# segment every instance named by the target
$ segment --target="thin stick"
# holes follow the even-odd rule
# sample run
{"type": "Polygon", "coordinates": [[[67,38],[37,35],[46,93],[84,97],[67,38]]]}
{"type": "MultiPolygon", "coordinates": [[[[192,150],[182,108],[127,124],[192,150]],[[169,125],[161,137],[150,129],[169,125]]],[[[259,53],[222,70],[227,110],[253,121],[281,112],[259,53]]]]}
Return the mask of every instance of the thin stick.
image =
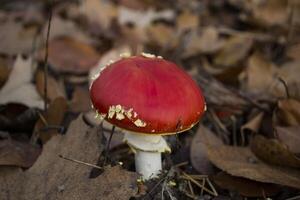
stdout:
{"type": "Polygon", "coordinates": [[[188,179],[188,183],[189,189],[190,191],[193,196],[195,195],[193,188],[190,181],[188,179]]]}
{"type": "Polygon", "coordinates": [[[47,86],[48,80],[47,82],[48,70],[48,47],[50,32],[52,16],[52,8],[53,4],[52,0],[50,0],[50,11],[49,15],[47,31],[46,42],[46,47],[44,61],[44,110],[46,113],[47,109],[47,93],[48,91],[47,86]]]}
{"type": "Polygon", "coordinates": [[[215,193],[206,188],[197,181],[190,176],[184,172],[183,171],[183,175],[189,180],[199,187],[201,188],[208,193],[214,196],[217,196],[215,193]]]}
{"type": "Polygon", "coordinates": [[[92,167],[99,169],[102,169],[102,167],[88,163],[73,159],[65,157],[61,155],[59,155],[60,158],[70,161],[81,164],[92,167]]]}
{"type": "Polygon", "coordinates": [[[108,141],[106,145],[105,157],[104,160],[103,165],[104,167],[107,161],[109,150],[110,145],[111,141],[113,135],[115,130],[115,126],[113,126],[111,130],[110,136],[108,141]]]}
{"type": "Polygon", "coordinates": [[[215,188],[209,179],[210,178],[205,178],[208,184],[216,196],[218,196],[218,194],[215,188]]]}
{"type": "Polygon", "coordinates": [[[290,98],[290,95],[288,87],[286,81],[280,77],[278,77],[278,79],[283,85],[284,86],[287,98],[290,98]]]}

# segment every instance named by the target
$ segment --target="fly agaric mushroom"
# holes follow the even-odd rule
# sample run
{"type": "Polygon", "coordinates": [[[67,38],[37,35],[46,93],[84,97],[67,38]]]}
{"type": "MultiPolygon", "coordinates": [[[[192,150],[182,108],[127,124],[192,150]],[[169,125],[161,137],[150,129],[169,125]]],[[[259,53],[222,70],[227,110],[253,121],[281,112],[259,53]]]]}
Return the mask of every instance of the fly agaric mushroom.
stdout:
{"type": "Polygon", "coordinates": [[[136,171],[141,174],[145,180],[158,175],[162,169],[161,158],[161,153],[171,151],[162,135],[170,135],[185,131],[193,127],[199,121],[205,110],[205,101],[200,89],[191,77],[175,64],[165,60],[162,57],[144,53],[140,56],[127,56],[116,62],[110,63],[105,67],[91,85],[90,94],[93,106],[99,116],[114,125],[125,130],[124,140],[133,150],[135,154],[135,161],[136,171]]]}

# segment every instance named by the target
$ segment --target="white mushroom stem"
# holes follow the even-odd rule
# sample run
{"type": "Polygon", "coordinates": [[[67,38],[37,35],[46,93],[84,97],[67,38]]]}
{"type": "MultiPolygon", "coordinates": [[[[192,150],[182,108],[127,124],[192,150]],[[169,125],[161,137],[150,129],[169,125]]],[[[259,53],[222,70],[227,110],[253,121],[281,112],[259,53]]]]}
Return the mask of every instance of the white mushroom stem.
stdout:
{"type": "Polygon", "coordinates": [[[124,141],[131,147],[135,154],[135,163],[136,171],[141,175],[144,180],[157,177],[162,170],[161,153],[165,152],[169,152],[171,151],[168,145],[162,136],[141,134],[129,132],[126,132],[124,136],[124,141]]]}

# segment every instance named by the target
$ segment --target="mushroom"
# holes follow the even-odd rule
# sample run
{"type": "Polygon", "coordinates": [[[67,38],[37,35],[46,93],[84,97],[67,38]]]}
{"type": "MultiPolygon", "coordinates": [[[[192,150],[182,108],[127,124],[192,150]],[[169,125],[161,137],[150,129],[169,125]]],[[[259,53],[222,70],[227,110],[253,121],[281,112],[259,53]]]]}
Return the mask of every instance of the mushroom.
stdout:
{"type": "Polygon", "coordinates": [[[143,53],[142,55],[137,56],[123,57],[119,60],[109,64],[101,71],[99,75],[93,82],[90,89],[90,93],[92,104],[98,115],[110,123],[125,130],[124,141],[131,147],[135,154],[135,161],[136,171],[142,175],[143,179],[147,180],[158,175],[162,169],[161,153],[172,151],[162,136],[176,134],[187,130],[191,128],[199,121],[205,110],[205,101],[200,89],[192,78],[184,71],[175,64],[166,60],[161,57],[143,53]]]}

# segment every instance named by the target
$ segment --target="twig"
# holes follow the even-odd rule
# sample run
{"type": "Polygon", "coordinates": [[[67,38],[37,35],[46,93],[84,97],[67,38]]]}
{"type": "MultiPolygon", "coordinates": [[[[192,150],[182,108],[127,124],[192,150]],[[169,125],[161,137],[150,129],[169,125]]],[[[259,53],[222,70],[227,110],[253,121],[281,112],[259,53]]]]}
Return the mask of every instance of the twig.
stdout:
{"type": "Polygon", "coordinates": [[[214,192],[215,196],[218,196],[218,194],[215,188],[211,182],[208,177],[206,178],[205,179],[212,190],[214,192]]]}
{"type": "Polygon", "coordinates": [[[65,157],[61,155],[59,155],[60,158],[70,161],[81,164],[92,167],[99,169],[102,169],[102,167],[88,163],[81,161],[65,157]]]}
{"type": "Polygon", "coordinates": [[[202,185],[197,181],[190,176],[184,172],[182,172],[184,176],[187,180],[189,180],[199,187],[203,189],[204,191],[214,196],[217,196],[217,194],[213,192],[206,188],[204,187],[206,186],[202,185]]]}
{"type": "Polygon", "coordinates": [[[190,181],[188,179],[188,184],[190,191],[193,196],[195,195],[193,188],[190,181]]]}
{"type": "Polygon", "coordinates": [[[286,81],[280,77],[277,77],[278,79],[283,85],[284,86],[287,98],[290,98],[290,95],[288,87],[286,81]]]}
{"type": "Polygon", "coordinates": [[[47,93],[47,86],[48,80],[47,82],[48,70],[48,47],[50,32],[52,17],[52,8],[53,4],[52,0],[50,0],[50,7],[48,23],[47,32],[46,41],[46,45],[44,61],[44,110],[46,113],[47,109],[47,98],[48,100],[47,93]]]}

